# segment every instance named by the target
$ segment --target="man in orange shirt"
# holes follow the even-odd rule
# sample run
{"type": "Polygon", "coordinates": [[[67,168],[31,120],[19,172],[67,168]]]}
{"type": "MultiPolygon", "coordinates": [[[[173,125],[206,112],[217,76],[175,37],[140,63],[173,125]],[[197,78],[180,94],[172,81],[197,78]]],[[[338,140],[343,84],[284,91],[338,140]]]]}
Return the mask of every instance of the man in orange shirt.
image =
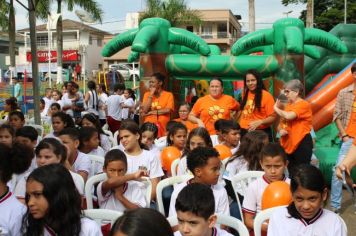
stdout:
{"type": "Polygon", "coordinates": [[[202,127],[205,127],[211,135],[216,133],[214,128],[214,124],[217,120],[222,119],[228,119],[234,118],[236,112],[240,106],[238,102],[232,97],[228,95],[223,94],[223,83],[221,79],[217,78],[213,78],[209,83],[209,94],[203,97],[198,99],[194,105],[188,119],[192,122],[197,124],[202,127]]]}
{"type": "Polygon", "coordinates": [[[166,125],[170,120],[170,113],[174,111],[174,98],[172,93],[163,90],[163,86],[165,78],[164,74],[158,73],[154,73],[149,81],[149,90],[144,95],[142,105],[141,114],[143,117],[144,122],[149,122],[154,123],[158,126],[159,130],[159,137],[165,134],[166,125]]]}

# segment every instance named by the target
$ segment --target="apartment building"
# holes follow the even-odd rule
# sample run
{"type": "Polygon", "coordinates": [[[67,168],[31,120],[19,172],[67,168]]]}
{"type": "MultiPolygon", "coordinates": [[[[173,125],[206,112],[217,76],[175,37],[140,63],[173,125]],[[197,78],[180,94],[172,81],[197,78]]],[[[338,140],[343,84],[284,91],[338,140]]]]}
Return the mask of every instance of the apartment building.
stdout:
{"type": "MultiPolygon", "coordinates": [[[[187,25],[178,26],[194,33],[201,37],[209,44],[214,44],[220,47],[222,54],[229,54],[231,46],[241,37],[241,25],[238,21],[241,19],[240,15],[235,15],[228,9],[214,9],[210,10],[198,10],[200,14],[203,23],[199,26],[187,25]]],[[[103,58],[104,62],[103,63],[104,68],[107,68],[110,64],[122,62],[126,62],[129,54],[131,50],[130,48],[126,48],[119,52],[108,58],[103,58]]],[[[138,27],[138,20],[131,19],[135,17],[139,18],[139,14],[135,13],[129,13],[126,17],[126,21],[129,22],[127,29],[138,27]],[[131,23],[136,21],[136,24],[131,23]]],[[[104,37],[104,44],[111,40],[115,36],[109,35],[104,37]]]]}

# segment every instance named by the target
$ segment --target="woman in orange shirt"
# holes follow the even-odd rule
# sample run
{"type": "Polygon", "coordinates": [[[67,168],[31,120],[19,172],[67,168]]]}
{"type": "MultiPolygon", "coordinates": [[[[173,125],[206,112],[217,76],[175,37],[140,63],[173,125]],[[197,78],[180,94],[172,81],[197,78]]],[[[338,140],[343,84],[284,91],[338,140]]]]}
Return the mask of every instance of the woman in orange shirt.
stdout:
{"type": "Polygon", "coordinates": [[[188,120],[188,116],[190,111],[190,105],[187,103],[183,103],[185,104],[180,105],[178,112],[179,116],[179,118],[173,120],[184,124],[186,127],[188,131],[188,133],[199,125],[188,120]]]}
{"type": "Polygon", "coordinates": [[[163,86],[165,78],[164,74],[158,73],[154,73],[149,81],[149,90],[144,95],[142,105],[142,111],[141,115],[143,116],[144,123],[149,122],[154,123],[159,126],[159,132],[160,136],[165,134],[166,125],[170,119],[170,113],[174,111],[174,98],[172,93],[167,91],[163,90],[163,86]]]}
{"type": "Polygon", "coordinates": [[[243,97],[240,110],[241,110],[239,123],[241,128],[241,138],[249,131],[257,130],[261,130],[267,133],[271,142],[273,140],[271,126],[276,119],[276,115],[274,111],[274,101],[273,97],[270,93],[266,91],[260,73],[256,70],[253,69],[248,71],[244,79],[244,88],[243,97]]]}
{"type": "Polygon", "coordinates": [[[274,107],[275,112],[284,120],[284,126],[279,126],[280,139],[280,143],[287,153],[289,162],[288,167],[289,173],[293,176],[293,170],[297,165],[306,163],[309,164],[311,160],[313,145],[312,139],[310,133],[312,126],[312,114],[311,105],[306,101],[302,99],[304,85],[300,81],[295,79],[286,83],[284,87],[284,93],[288,99],[288,103],[283,111],[281,102],[278,99],[274,107]]]}
{"type": "Polygon", "coordinates": [[[208,131],[210,135],[215,134],[214,124],[217,120],[221,119],[225,119],[229,120],[235,116],[235,112],[239,109],[239,103],[232,97],[228,95],[223,94],[223,83],[221,79],[217,78],[213,78],[209,83],[209,94],[204,96],[198,99],[194,105],[190,113],[188,118],[191,122],[196,123],[201,127],[205,127],[208,131]]]}

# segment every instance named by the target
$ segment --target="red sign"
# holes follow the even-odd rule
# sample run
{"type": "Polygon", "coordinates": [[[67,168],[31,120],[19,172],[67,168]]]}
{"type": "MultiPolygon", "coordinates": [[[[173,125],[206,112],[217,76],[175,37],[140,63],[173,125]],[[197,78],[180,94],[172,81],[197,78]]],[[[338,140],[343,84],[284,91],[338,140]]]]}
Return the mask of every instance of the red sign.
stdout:
{"type": "MultiPolygon", "coordinates": [[[[63,62],[70,61],[78,61],[79,59],[79,57],[78,50],[63,50],[62,57],[63,62]]],[[[37,51],[37,55],[39,63],[48,62],[49,58],[48,55],[48,51],[37,51]]],[[[51,51],[51,55],[50,56],[51,62],[56,62],[57,60],[57,51],[51,51]]],[[[31,52],[27,52],[26,56],[28,62],[31,62],[32,60],[31,52]]]]}

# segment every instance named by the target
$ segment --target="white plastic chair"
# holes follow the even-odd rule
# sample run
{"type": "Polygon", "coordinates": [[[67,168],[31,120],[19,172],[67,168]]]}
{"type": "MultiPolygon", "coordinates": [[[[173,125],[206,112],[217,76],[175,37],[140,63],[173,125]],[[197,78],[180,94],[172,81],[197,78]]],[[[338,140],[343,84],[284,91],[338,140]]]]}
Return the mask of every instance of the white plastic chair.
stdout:
{"type": "Polygon", "coordinates": [[[76,184],[80,185],[75,187],[79,188],[78,191],[80,190],[83,194],[85,190],[85,182],[82,176],[76,173],[71,171],[71,175],[75,176],[75,180],[77,180],[76,184]]]}
{"type": "Polygon", "coordinates": [[[112,227],[115,222],[119,217],[123,215],[123,213],[122,212],[106,209],[87,209],[89,210],[84,210],[84,215],[89,218],[90,218],[96,222],[99,226],[100,228],[103,224],[107,224],[110,223],[112,227]]]}
{"type": "MultiPolygon", "coordinates": [[[[262,224],[267,220],[270,219],[270,218],[275,210],[287,206],[277,206],[279,207],[275,207],[264,210],[258,213],[254,219],[254,234],[255,236],[259,236],[263,235],[261,233],[262,224]]],[[[281,227],[283,227],[282,225],[281,227]]]]}
{"type": "Polygon", "coordinates": [[[175,160],[171,163],[171,173],[172,177],[177,176],[177,170],[180,160],[180,158],[179,158],[175,160]]]}
{"type": "Polygon", "coordinates": [[[162,180],[157,184],[156,191],[156,198],[157,202],[158,210],[161,214],[165,215],[164,207],[163,203],[162,194],[163,189],[168,186],[172,186],[176,184],[181,183],[185,181],[187,181],[192,178],[192,175],[183,175],[179,176],[173,176],[162,180]]]}
{"type": "Polygon", "coordinates": [[[338,216],[342,223],[344,228],[345,228],[346,232],[346,235],[348,233],[348,229],[346,224],[343,218],[339,215],[338,216]]]}
{"type": "Polygon", "coordinates": [[[112,146],[118,146],[119,145],[118,138],[119,134],[119,130],[118,130],[114,133],[113,137],[114,141],[114,145],[112,146]]]}
{"type": "MultiPolygon", "coordinates": [[[[230,227],[234,229],[238,232],[240,236],[249,236],[249,234],[248,230],[244,224],[239,220],[231,216],[224,215],[220,214],[216,214],[217,218],[217,224],[222,225],[224,225],[230,227]]],[[[177,216],[173,216],[168,218],[167,219],[169,223],[170,223],[171,227],[177,226],[178,224],[177,216]]]]}
{"type": "MultiPolygon", "coordinates": [[[[249,184],[250,183],[256,179],[261,177],[265,174],[264,173],[263,171],[248,171],[240,173],[239,173],[232,177],[231,182],[237,202],[239,209],[241,217],[242,215],[242,205],[240,202],[238,195],[239,194],[243,196],[245,195],[247,188],[249,184]]],[[[242,221],[243,219],[243,217],[242,217],[242,221]]]]}
{"type": "Polygon", "coordinates": [[[44,127],[40,125],[32,124],[27,124],[24,126],[30,126],[34,128],[35,128],[38,133],[38,136],[42,138],[44,133],[44,127]]]}
{"type": "MultiPolygon", "coordinates": [[[[106,173],[103,173],[96,175],[89,178],[86,183],[85,186],[85,194],[87,205],[87,209],[93,209],[93,197],[92,192],[93,194],[93,188],[95,184],[103,181],[107,180],[107,176],[106,173]]],[[[151,199],[152,186],[151,182],[148,178],[144,181],[141,182],[145,185],[146,189],[145,197],[148,208],[149,207],[151,199]]]]}
{"type": "Polygon", "coordinates": [[[105,134],[109,135],[112,139],[113,137],[113,135],[111,131],[109,130],[103,130],[105,134]]]}
{"type": "Polygon", "coordinates": [[[93,176],[99,173],[101,173],[104,165],[105,159],[104,157],[95,155],[87,154],[91,161],[91,173],[89,173],[89,176],[93,176]]]}
{"type": "Polygon", "coordinates": [[[107,133],[108,137],[108,138],[111,144],[111,147],[114,147],[115,145],[115,140],[113,135],[111,131],[107,130],[103,130],[106,135],[107,133]]]}
{"type": "Polygon", "coordinates": [[[160,138],[155,140],[154,142],[157,148],[161,151],[167,146],[167,136],[162,136],[164,137],[160,137],[160,138]]]}
{"type": "Polygon", "coordinates": [[[102,126],[102,128],[105,132],[105,130],[109,130],[109,127],[107,123],[104,123],[106,124],[102,126]]]}

